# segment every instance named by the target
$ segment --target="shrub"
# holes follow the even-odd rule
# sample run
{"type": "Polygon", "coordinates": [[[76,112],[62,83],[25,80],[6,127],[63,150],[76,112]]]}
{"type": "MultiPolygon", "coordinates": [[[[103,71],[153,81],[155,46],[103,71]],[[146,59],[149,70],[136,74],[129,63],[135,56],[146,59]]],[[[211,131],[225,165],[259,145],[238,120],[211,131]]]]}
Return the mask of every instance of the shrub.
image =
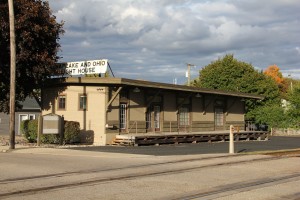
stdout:
{"type": "Polygon", "coordinates": [[[79,122],[71,121],[65,121],[64,126],[64,143],[69,144],[75,143],[79,143],[80,141],[80,136],[79,138],[80,130],[80,126],[79,122]]]}
{"type": "Polygon", "coordinates": [[[21,120],[20,129],[21,133],[26,139],[28,137],[27,132],[28,134],[28,124],[29,120],[23,120],[22,122],[21,120]]]}
{"type": "MultiPolygon", "coordinates": [[[[71,121],[64,121],[64,144],[68,144],[79,143],[80,141],[80,136],[79,138],[80,130],[80,126],[79,122],[71,121]]],[[[37,142],[38,124],[38,120],[25,120],[21,122],[21,130],[23,135],[27,140],[28,142],[32,143],[37,142]]],[[[60,136],[57,134],[43,134],[41,138],[41,142],[47,144],[58,144],[60,140],[60,136]]]]}
{"type": "Polygon", "coordinates": [[[37,136],[38,124],[38,120],[25,120],[21,122],[21,131],[23,135],[28,141],[29,142],[36,142],[37,136]]]}
{"type": "Polygon", "coordinates": [[[59,138],[60,140],[59,134],[43,134],[41,138],[41,142],[45,144],[59,144],[59,138]]]}

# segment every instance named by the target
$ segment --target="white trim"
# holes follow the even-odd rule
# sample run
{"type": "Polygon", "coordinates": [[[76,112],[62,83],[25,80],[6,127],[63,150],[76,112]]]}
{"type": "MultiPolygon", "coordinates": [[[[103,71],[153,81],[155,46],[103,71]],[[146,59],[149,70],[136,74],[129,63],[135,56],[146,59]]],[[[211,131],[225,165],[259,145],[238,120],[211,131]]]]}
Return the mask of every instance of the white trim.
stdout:
{"type": "Polygon", "coordinates": [[[21,116],[24,116],[28,118],[24,119],[25,120],[27,120],[29,118],[28,115],[29,114],[19,114],[19,120],[18,127],[18,131],[17,135],[21,135],[21,122],[24,120],[21,121],[21,116]]]}
{"type": "Polygon", "coordinates": [[[30,121],[32,116],[33,117],[32,120],[35,120],[36,119],[36,115],[34,114],[28,114],[28,118],[30,121]]]}

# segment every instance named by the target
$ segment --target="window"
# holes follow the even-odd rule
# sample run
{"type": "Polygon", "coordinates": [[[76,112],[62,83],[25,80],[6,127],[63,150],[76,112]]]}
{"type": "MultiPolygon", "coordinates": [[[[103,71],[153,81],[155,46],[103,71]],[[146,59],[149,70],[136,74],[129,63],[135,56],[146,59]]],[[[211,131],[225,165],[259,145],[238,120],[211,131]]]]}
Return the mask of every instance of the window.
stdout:
{"type": "Polygon", "coordinates": [[[127,117],[127,113],[126,115],[127,111],[127,104],[121,103],[120,106],[120,114],[119,112],[120,116],[119,115],[120,119],[120,129],[126,129],[127,117]]]}
{"type": "Polygon", "coordinates": [[[218,126],[223,126],[224,124],[224,117],[223,108],[215,108],[215,125],[218,126]]]}
{"type": "Polygon", "coordinates": [[[160,127],[160,106],[154,106],[154,123],[155,129],[159,129],[160,127]]]}
{"type": "Polygon", "coordinates": [[[65,110],[66,108],[66,96],[64,95],[59,95],[58,98],[58,109],[61,110],[65,110]]]}
{"type": "Polygon", "coordinates": [[[85,94],[83,94],[79,96],[79,109],[82,110],[87,110],[87,95],[85,94]]]}
{"type": "Polygon", "coordinates": [[[35,118],[35,114],[29,114],[29,120],[34,120],[35,118]]]}
{"type": "Polygon", "coordinates": [[[186,107],[183,107],[179,108],[179,124],[180,126],[184,126],[189,125],[189,109],[186,107]]]}
{"type": "Polygon", "coordinates": [[[146,113],[146,128],[148,129],[152,128],[151,117],[151,111],[149,108],[146,113]]]}

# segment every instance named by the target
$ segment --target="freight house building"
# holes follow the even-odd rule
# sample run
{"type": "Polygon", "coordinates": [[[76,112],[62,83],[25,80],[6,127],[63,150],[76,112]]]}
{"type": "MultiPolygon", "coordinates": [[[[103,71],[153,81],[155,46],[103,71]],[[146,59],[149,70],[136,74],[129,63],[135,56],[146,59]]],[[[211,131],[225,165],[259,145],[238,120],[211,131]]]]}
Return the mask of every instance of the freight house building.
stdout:
{"type": "Polygon", "coordinates": [[[72,77],[59,82],[55,81],[46,85],[42,92],[43,98],[43,115],[53,113],[62,116],[69,121],[79,121],[81,129],[81,137],[82,141],[90,142],[96,145],[104,145],[111,144],[118,135],[135,134],[143,135],[152,134],[172,134],[188,133],[192,134],[197,133],[229,130],[229,126],[233,125],[244,131],[245,124],[245,107],[244,100],[248,98],[259,100],[263,97],[256,95],[207,89],[178,85],[153,82],[120,78],[80,77],[76,78],[72,77]]]}

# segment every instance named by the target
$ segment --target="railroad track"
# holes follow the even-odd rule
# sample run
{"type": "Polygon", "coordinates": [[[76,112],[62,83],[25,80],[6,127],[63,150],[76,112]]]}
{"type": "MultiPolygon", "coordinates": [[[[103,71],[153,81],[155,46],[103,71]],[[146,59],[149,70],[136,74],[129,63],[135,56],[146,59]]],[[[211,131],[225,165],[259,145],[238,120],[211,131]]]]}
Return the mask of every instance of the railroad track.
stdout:
{"type": "MultiPolygon", "coordinates": [[[[227,197],[238,193],[250,191],[267,187],[271,187],[279,184],[283,184],[285,183],[299,181],[300,179],[300,173],[294,173],[292,174],[286,175],[273,178],[263,178],[258,180],[247,182],[243,182],[237,183],[230,185],[226,185],[222,187],[215,188],[209,191],[196,193],[187,195],[181,196],[177,198],[173,198],[172,200],[191,200],[193,199],[202,200],[200,199],[207,200],[227,197]]],[[[298,193],[293,196],[294,197],[290,196],[289,199],[300,199],[300,193],[298,193]]]]}
{"type": "MultiPolygon", "coordinates": [[[[249,157],[244,155],[238,155],[228,156],[219,156],[204,158],[185,159],[181,160],[143,165],[135,165],[123,168],[117,168],[102,170],[91,170],[70,172],[21,178],[0,180],[0,199],[1,199],[47,192],[49,191],[58,190],[103,183],[108,182],[137,179],[149,176],[162,176],[170,174],[181,173],[194,170],[200,170],[208,168],[245,164],[255,162],[262,162],[280,159],[285,159],[285,157],[276,157],[266,156],[256,157],[249,159],[249,157]],[[18,188],[18,190],[12,189],[13,188],[18,188]]],[[[271,180],[264,180],[246,185],[240,185],[236,188],[231,186],[235,192],[238,189],[248,189],[256,185],[262,185],[274,181],[272,182],[287,180],[292,180],[293,176],[300,178],[300,172],[299,174],[295,174],[277,179],[271,180]]],[[[205,193],[200,193],[188,195],[180,198],[181,199],[191,199],[208,197],[217,194],[221,195],[223,190],[229,190],[225,188],[222,190],[217,190],[221,192],[212,191],[205,193]]]]}

